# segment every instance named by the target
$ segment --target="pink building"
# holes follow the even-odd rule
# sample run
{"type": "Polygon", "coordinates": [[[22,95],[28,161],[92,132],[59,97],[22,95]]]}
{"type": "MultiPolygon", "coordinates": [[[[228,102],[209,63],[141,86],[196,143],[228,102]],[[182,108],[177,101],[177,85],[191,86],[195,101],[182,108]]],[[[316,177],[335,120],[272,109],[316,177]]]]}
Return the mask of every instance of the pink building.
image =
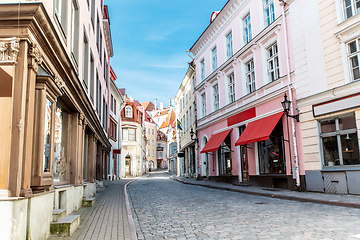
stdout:
{"type": "MultiPolygon", "coordinates": [[[[300,187],[304,190],[304,171],[302,155],[300,137],[295,137],[295,132],[300,132],[300,127],[296,120],[287,116],[283,113],[282,102],[286,93],[290,100],[297,98],[294,88],[292,49],[288,23],[289,17],[287,6],[280,1],[270,0],[252,0],[248,1],[234,0],[229,0],[220,12],[215,12],[211,15],[210,24],[191,48],[190,52],[194,55],[196,68],[197,114],[197,129],[200,149],[198,164],[201,176],[217,181],[238,182],[249,183],[260,186],[293,189],[300,187]]],[[[292,106],[289,114],[294,115],[294,106],[292,106]]]]}

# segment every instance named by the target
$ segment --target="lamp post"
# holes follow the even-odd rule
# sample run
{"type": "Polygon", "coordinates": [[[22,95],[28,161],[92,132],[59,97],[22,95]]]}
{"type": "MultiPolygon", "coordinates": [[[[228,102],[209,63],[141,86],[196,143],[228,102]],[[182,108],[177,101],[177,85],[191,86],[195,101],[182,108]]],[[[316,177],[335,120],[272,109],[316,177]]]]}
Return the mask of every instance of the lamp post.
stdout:
{"type": "MultiPolygon", "coordinates": [[[[292,120],[291,125],[292,125],[293,137],[294,156],[294,160],[295,166],[292,170],[293,176],[295,180],[296,178],[296,186],[299,187],[300,187],[300,182],[299,167],[297,155],[296,138],[296,134],[294,122],[292,120]]],[[[295,119],[298,123],[299,121],[299,114],[290,115],[289,113],[291,108],[291,104],[292,102],[287,99],[287,97],[286,93],[285,93],[283,102],[281,102],[283,109],[287,117],[289,117],[295,119]]],[[[292,93],[289,90],[289,94],[290,94],[292,93]]],[[[289,132],[289,127],[288,130],[289,132]]],[[[290,96],[291,99],[291,95],[290,96]]]]}

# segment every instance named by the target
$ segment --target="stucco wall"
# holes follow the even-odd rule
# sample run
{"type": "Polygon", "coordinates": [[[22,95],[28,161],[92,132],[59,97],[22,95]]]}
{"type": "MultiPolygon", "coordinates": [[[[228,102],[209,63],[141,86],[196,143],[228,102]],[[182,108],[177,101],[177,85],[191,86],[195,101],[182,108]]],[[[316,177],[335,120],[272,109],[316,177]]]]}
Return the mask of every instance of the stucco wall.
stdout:
{"type": "Polygon", "coordinates": [[[27,223],[28,205],[28,199],[22,199],[20,200],[6,200],[0,201],[0,231],[1,239],[9,239],[13,240],[22,239],[26,239],[26,227],[27,223]]]}

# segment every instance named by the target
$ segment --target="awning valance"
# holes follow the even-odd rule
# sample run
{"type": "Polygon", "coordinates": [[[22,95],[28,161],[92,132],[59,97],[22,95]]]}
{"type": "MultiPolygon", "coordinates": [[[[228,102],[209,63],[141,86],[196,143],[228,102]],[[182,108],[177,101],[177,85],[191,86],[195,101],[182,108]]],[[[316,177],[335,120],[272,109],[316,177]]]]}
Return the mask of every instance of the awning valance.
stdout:
{"type": "Polygon", "coordinates": [[[283,114],[283,112],[282,112],[257,120],[248,124],[244,131],[236,142],[235,144],[236,146],[249,144],[250,143],[257,142],[269,139],[269,137],[271,133],[274,129],[278,122],[281,118],[283,114]]]}
{"type": "Polygon", "coordinates": [[[219,133],[212,135],[208,142],[207,143],[201,151],[200,153],[205,153],[214,151],[218,150],[218,149],[231,130],[230,128],[229,130],[219,133]]]}

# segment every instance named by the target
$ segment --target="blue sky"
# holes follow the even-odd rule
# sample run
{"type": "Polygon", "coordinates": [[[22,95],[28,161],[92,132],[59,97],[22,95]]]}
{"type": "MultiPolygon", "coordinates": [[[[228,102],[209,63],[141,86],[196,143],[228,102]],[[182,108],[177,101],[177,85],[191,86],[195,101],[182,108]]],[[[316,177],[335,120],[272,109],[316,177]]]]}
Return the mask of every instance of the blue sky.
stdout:
{"type": "Polygon", "coordinates": [[[152,101],[157,97],[158,103],[163,102],[166,108],[169,102],[169,95],[173,99],[187,71],[188,64],[191,60],[186,51],[190,48],[200,36],[209,24],[211,13],[222,9],[228,0],[135,0],[105,0],[105,4],[109,6],[110,22],[114,52],[114,56],[111,60],[111,64],[118,78],[116,83],[119,88],[126,88],[126,93],[141,102],[152,101]]]}

